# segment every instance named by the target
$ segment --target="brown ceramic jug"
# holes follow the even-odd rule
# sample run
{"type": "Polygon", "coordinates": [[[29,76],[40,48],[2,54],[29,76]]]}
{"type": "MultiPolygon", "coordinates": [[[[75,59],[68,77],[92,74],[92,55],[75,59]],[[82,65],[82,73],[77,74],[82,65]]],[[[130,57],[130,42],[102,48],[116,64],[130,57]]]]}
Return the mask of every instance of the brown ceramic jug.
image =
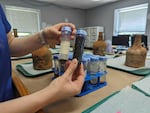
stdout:
{"type": "Polygon", "coordinates": [[[52,60],[52,53],[49,49],[49,46],[46,46],[46,45],[32,52],[33,67],[35,70],[45,70],[51,68],[52,68],[53,65],[52,60]]]}
{"type": "Polygon", "coordinates": [[[93,43],[93,54],[96,55],[105,56],[106,52],[106,43],[103,38],[103,32],[99,32],[98,40],[97,41],[93,43]]]}
{"type": "Polygon", "coordinates": [[[137,68],[145,66],[145,63],[147,51],[145,47],[142,47],[141,42],[142,35],[135,35],[135,39],[132,47],[129,48],[126,53],[125,65],[131,67],[137,68]]]}

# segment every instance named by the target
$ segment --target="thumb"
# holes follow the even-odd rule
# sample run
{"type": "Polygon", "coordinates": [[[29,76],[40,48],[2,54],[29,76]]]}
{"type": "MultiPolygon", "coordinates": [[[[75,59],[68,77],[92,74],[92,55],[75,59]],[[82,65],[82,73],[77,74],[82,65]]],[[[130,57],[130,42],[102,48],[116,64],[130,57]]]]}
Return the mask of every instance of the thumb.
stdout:
{"type": "Polygon", "coordinates": [[[74,72],[76,68],[78,63],[77,59],[73,59],[65,72],[65,75],[68,76],[72,76],[72,75],[74,72]]]}

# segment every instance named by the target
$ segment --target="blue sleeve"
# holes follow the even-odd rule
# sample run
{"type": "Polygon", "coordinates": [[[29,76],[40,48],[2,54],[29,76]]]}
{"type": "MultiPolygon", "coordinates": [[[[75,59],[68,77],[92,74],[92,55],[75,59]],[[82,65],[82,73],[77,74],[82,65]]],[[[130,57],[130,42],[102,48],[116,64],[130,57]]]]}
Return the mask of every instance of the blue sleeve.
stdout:
{"type": "Polygon", "coordinates": [[[0,5],[0,13],[3,24],[4,24],[6,33],[10,32],[11,28],[11,26],[8,21],[4,12],[1,6],[1,3],[0,5]]]}

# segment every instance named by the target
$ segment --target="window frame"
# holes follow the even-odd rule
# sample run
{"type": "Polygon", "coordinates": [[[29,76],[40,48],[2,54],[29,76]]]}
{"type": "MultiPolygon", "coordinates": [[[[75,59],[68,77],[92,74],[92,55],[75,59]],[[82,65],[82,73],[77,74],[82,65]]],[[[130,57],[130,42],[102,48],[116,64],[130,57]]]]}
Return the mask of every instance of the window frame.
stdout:
{"type": "MultiPolygon", "coordinates": [[[[123,12],[131,11],[136,10],[147,8],[146,14],[147,12],[148,14],[148,3],[144,3],[146,4],[142,4],[128,7],[116,9],[114,11],[114,23],[113,34],[114,36],[126,34],[131,34],[129,35],[138,34],[145,34],[146,30],[146,23],[145,24],[145,31],[143,32],[128,32],[124,33],[126,32],[119,33],[119,20],[120,22],[119,17],[120,13],[123,12]]],[[[145,23],[146,21],[147,23],[147,16],[145,19],[145,23]]]]}
{"type": "MultiPolygon", "coordinates": [[[[41,28],[40,23],[41,16],[40,12],[41,14],[40,9],[30,8],[26,7],[14,6],[9,5],[5,5],[5,7],[6,17],[7,15],[8,17],[7,10],[16,11],[22,11],[22,13],[25,12],[30,12],[28,13],[32,12],[30,13],[35,13],[37,17],[37,22],[38,24],[36,29],[38,30],[36,31],[35,32],[41,31],[39,30],[41,29],[40,26],[41,28]]],[[[18,31],[18,36],[25,36],[33,34],[34,32],[26,32],[28,31],[22,32],[18,31]]],[[[11,31],[13,31],[13,26],[11,29],[11,31]]],[[[9,23],[11,24],[13,23],[9,23]]],[[[14,25],[10,25],[12,26],[14,25]]]]}

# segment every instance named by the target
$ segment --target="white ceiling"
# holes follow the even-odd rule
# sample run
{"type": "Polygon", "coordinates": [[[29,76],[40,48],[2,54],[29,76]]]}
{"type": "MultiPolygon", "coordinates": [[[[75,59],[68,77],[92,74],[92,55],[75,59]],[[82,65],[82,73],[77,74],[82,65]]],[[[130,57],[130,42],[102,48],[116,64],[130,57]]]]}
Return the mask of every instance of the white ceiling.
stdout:
{"type": "Polygon", "coordinates": [[[101,5],[108,3],[119,1],[120,0],[36,0],[42,2],[46,2],[58,5],[71,7],[74,8],[86,9],[95,7],[101,5]]]}

